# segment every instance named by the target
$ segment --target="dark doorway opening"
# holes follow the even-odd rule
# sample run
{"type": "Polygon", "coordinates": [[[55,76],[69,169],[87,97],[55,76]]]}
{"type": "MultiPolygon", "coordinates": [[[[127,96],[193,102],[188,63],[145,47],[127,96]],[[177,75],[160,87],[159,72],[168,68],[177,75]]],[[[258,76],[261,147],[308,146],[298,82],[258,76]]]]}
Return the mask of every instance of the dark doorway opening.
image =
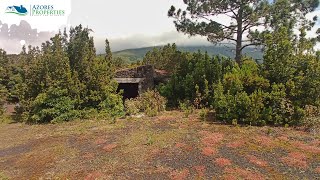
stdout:
{"type": "Polygon", "coordinates": [[[139,84],[137,83],[120,83],[118,87],[117,93],[118,92],[120,92],[120,90],[123,90],[123,100],[137,97],[139,94],[139,84]]]}

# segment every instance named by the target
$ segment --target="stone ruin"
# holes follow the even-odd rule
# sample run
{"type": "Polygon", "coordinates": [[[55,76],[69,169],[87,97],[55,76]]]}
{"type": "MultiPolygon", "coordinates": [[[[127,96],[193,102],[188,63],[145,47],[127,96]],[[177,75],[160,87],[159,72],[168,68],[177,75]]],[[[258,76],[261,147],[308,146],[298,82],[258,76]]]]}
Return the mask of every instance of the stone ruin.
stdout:
{"type": "Polygon", "coordinates": [[[143,65],[145,66],[134,67],[136,68],[123,69],[116,72],[115,76],[115,80],[119,83],[118,90],[118,91],[123,90],[123,99],[128,99],[137,97],[140,94],[148,90],[148,89],[152,89],[157,85],[162,82],[165,82],[168,78],[168,74],[166,71],[160,70],[155,70],[152,65],[143,65]]]}

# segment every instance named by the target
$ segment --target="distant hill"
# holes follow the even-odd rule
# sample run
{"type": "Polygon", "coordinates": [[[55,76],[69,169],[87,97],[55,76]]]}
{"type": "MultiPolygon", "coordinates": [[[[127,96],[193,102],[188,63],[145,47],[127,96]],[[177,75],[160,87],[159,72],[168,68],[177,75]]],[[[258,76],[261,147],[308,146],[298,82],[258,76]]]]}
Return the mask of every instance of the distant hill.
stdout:
{"type": "MultiPolygon", "coordinates": [[[[234,52],[232,51],[233,47],[229,45],[225,45],[225,46],[221,45],[218,45],[214,46],[178,46],[178,50],[182,51],[183,52],[196,52],[199,50],[202,52],[207,52],[210,56],[215,55],[219,55],[234,58],[234,52]]],[[[132,49],[129,49],[113,52],[113,56],[116,57],[120,57],[124,59],[129,62],[135,62],[139,60],[142,60],[146,53],[154,48],[159,48],[162,46],[157,46],[155,47],[148,47],[132,49]]],[[[253,47],[249,47],[244,49],[244,54],[245,54],[255,59],[261,60],[263,55],[261,50],[253,47]]]]}

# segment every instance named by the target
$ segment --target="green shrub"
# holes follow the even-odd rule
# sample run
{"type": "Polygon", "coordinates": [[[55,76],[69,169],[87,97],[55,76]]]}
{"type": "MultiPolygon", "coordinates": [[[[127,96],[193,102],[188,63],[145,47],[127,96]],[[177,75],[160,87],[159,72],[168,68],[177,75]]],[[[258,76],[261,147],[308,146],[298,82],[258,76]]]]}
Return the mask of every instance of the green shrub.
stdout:
{"type": "Polygon", "coordinates": [[[233,119],[237,119],[237,117],[235,117],[233,112],[234,108],[234,97],[228,92],[229,93],[224,93],[224,88],[222,83],[220,82],[214,86],[214,107],[216,112],[216,116],[217,120],[230,123],[233,119]]]}
{"type": "Polygon", "coordinates": [[[68,96],[68,91],[65,89],[54,88],[50,88],[46,93],[42,93],[38,95],[31,105],[31,110],[29,116],[31,116],[30,119],[33,123],[57,122],[72,120],[80,115],[78,111],[75,110],[74,104],[74,100],[72,100],[72,98],[68,96]]]}
{"type": "Polygon", "coordinates": [[[1,85],[0,83],[0,116],[3,115],[4,111],[5,111],[4,106],[6,99],[7,94],[7,90],[2,86],[1,85]]]}
{"type": "Polygon", "coordinates": [[[263,118],[263,117],[262,113],[265,107],[265,101],[264,97],[268,94],[260,90],[259,90],[257,91],[256,91],[250,95],[250,106],[248,112],[247,111],[248,120],[246,123],[253,125],[265,125],[265,121],[263,118]]]}
{"type": "Polygon", "coordinates": [[[140,111],[140,103],[136,97],[135,99],[131,99],[125,100],[125,110],[128,116],[129,115],[135,115],[139,113],[140,111]]]}
{"type": "Polygon", "coordinates": [[[157,91],[153,90],[149,90],[142,94],[138,97],[134,99],[128,100],[126,100],[125,105],[127,114],[132,115],[136,114],[139,112],[144,112],[146,115],[151,116],[155,116],[160,112],[164,111],[166,107],[166,99],[162,96],[157,91]]]}
{"type": "Polygon", "coordinates": [[[122,99],[122,96],[119,94],[114,93],[110,92],[108,93],[107,93],[105,98],[99,105],[99,112],[106,115],[106,116],[115,117],[120,117],[124,116],[125,112],[124,111],[124,107],[122,99]]]}
{"type": "Polygon", "coordinates": [[[160,93],[154,90],[148,90],[148,91],[142,94],[138,97],[141,104],[140,105],[141,110],[144,112],[148,112],[149,115],[155,115],[165,110],[167,101],[164,97],[160,95],[160,93]]]}
{"type": "Polygon", "coordinates": [[[187,100],[184,102],[179,102],[179,109],[184,112],[184,114],[186,118],[190,116],[189,115],[193,113],[194,109],[194,106],[189,102],[191,101],[187,100]]]}
{"type": "Polygon", "coordinates": [[[311,132],[320,133],[320,107],[315,106],[311,105],[306,105],[305,109],[305,113],[306,117],[303,119],[301,124],[305,127],[307,131],[311,132]]]}
{"type": "Polygon", "coordinates": [[[177,69],[171,77],[168,83],[159,87],[160,93],[168,99],[168,106],[178,107],[180,102],[188,100],[194,104],[196,108],[208,107],[213,104],[212,97],[213,93],[212,89],[212,85],[222,80],[224,74],[230,71],[234,65],[234,61],[228,58],[216,56],[212,57],[205,53],[198,52],[196,53],[190,53],[186,54],[186,58],[180,62],[177,69]]]}
{"type": "Polygon", "coordinates": [[[200,120],[205,121],[208,119],[209,111],[210,110],[206,108],[202,108],[200,111],[199,117],[200,115],[200,120]]]}

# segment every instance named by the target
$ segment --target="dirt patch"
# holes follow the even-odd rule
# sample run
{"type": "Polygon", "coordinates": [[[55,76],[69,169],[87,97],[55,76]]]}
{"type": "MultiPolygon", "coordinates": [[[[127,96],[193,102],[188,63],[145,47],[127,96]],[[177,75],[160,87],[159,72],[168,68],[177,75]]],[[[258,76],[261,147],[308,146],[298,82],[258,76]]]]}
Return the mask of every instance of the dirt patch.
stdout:
{"type": "Polygon", "coordinates": [[[0,150],[0,157],[9,156],[14,156],[22,153],[26,153],[32,150],[33,145],[34,147],[35,142],[30,142],[28,143],[12,147],[11,148],[7,148],[0,150]]]}

